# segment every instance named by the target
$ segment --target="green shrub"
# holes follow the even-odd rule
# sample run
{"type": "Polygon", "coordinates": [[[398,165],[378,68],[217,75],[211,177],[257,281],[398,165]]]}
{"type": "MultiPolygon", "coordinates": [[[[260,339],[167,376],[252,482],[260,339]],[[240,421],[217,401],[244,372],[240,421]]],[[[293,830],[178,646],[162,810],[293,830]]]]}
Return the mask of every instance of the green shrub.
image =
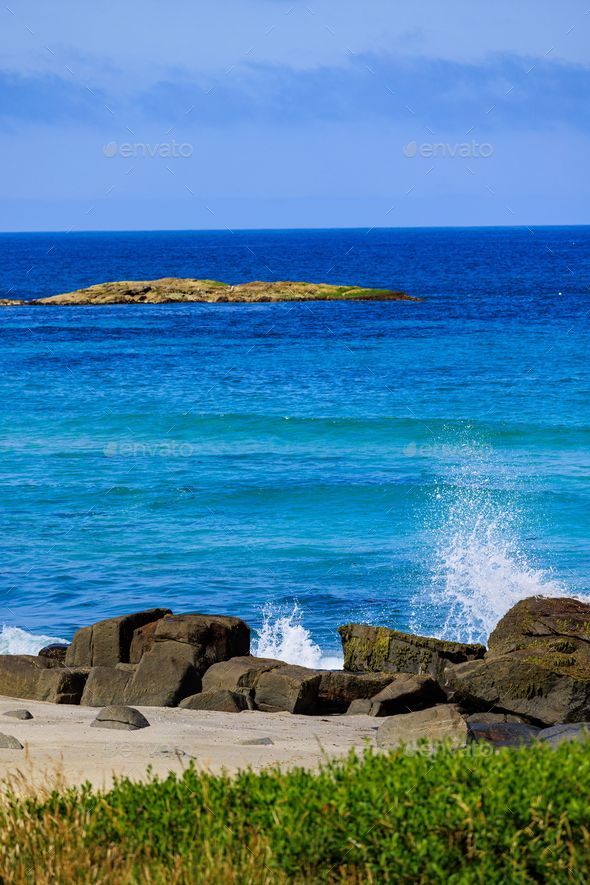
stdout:
{"type": "Polygon", "coordinates": [[[137,783],[122,778],[105,794],[86,787],[53,793],[44,801],[7,794],[1,806],[0,874],[2,881],[59,882],[345,882],[505,883],[586,881],[590,870],[590,746],[566,743],[555,750],[543,745],[527,749],[494,751],[480,744],[462,753],[443,748],[433,753],[371,753],[325,764],[319,772],[273,770],[257,774],[247,771],[232,777],[200,774],[190,766],[183,775],[137,783]]]}

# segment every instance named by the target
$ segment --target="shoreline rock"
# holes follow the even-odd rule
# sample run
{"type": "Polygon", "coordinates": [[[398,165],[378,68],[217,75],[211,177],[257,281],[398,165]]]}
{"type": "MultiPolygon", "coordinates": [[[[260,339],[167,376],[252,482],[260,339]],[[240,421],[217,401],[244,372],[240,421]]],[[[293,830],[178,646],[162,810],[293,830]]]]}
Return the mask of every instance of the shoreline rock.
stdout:
{"type": "Polygon", "coordinates": [[[388,671],[395,673],[429,674],[435,679],[439,680],[443,678],[446,667],[450,664],[459,664],[472,660],[483,658],[486,650],[484,645],[460,643],[406,633],[389,628],[350,623],[339,627],[338,631],[341,637],[344,655],[344,669],[357,672],[388,671]]]}
{"type": "MultiPolygon", "coordinates": [[[[403,741],[412,747],[421,734],[434,741],[445,735],[462,745],[467,741],[485,742],[493,746],[517,746],[543,737],[553,746],[563,740],[586,740],[590,711],[590,605],[574,599],[529,598],[518,603],[501,619],[490,637],[490,646],[451,642],[363,624],[350,624],[339,627],[345,657],[343,670],[319,670],[250,655],[250,627],[238,617],[199,613],[174,614],[167,608],[156,608],[104,620],[78,629],[69,647],[42,649],[39,655],[0,655],[0,694],[8,697],[117,710],[130,705],[182,708],[197,715],[199,711],[285,713],[324,717],[360,714],[383,719],[378,745],[396,746],[403,741]]],[[[16,709],[6,715],[24,714],[16,709]]]]}

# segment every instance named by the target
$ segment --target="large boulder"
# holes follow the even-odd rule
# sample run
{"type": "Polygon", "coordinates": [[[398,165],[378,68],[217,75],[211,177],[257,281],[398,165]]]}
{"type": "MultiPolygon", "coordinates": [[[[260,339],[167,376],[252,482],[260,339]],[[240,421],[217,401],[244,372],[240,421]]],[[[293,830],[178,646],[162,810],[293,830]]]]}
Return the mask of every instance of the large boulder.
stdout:
{"type": "Polygon", "coordinates": [[[452,704],[444,704],[420,711],[402,714],[386,718],[377,731],[376,741],[378,746],[387,749],[392,749],[404,746],[409,749],[414,749],[421,740],[433,744],[445,741],[455,748],[466,746],[468,732],[466,723],[458,707],[452,704]]]}
{"type": "Polygon", "coordinates": [[[482,658],[486,652],[483,645],[452,642],[410,634],[384,627],[379,627],[351,623],[338,628],[342,641],[344,656],[344,669],[350,671],[385,671],[405,673],[428,674],[437,680],[443,679],[445,668],[450,664],[458,664],[468,661],[482,658]]]}
{"type": "Polygon", "coordinates": [[[78,704],[83,691],[88,671],[80,668],[67,668],[52,659],[27,655],[0,655],[0,695],[64,704],[78,704]]]}
{"type": "Polygon", "coordinates": [[[502,618],[490,636],[489,651],[483,660],[465,663],[446,671],[447,689],[452,692],[453,698],[472,710],[490,710],[519,715],[538,725],[579,722],[590,718],[590,606],[576,599],[532,597],[519,602],[502,618]]]}
{"type": "Polygon", "coordinates": [[[169,609],[156,608],[127,615],[107,619],[80,629],[75,633],[72,643],[67,650],[65,662],[68,667],[83,667],[102,666],[113,667],[118,663],[129,662],[131,645],[134,631],[148,623],[161,619],[164,615],[169,614],[169,609]]]}
{"type": "Polygon", "coordinates": [[[316,712],[318,707],[318,695],[322,676],[319,671],[295,665],[284,665],[261,673],[256,685],[255,692],[255,701],[257,708],[265,712],[276,712],[283,711],[302,714],[312,714],[316,712]]]}
{"type": "Polygon", "coordinates": [[[243,689],[254,689],[258,680],[262,673],[284,666],[284,662],[274,659],[260,658],[249,655],[239,656],[214,664],[207,669],[203,676],[203,691],[222,690],[236,691],[243,689]]]}
{"type": "Polygon", "coordinates": [[[573,598],[530,597],[521,601],[511,608],[498,623],[489,638],[489,654],[505,654],[524,649],[529,649],[546,654],[552,654],[559,658],[576,657],[576,663],[590,662],[590,605],[573,598]]]}
{"type": "Polygon", "coordinates": [[[590,667],[578,667],[565,660],[560,664],[553,653],[546,655],[535,650],[522,649],[505,655],[489,655],[482,661],[469,662],[447,670],[446,689],[452,693],[453,699],[472,711],[482,710],[506,712],[521,716],[533,723],[548,726],[558,723],[583,721],[590,718],[590,667]]]}
{"type": "Polygon", "coordinates": [[[126,687],[124,695],[125,703],[149,706],[176,706],[183,698],[201,692],[202,683],[199,668],[201,661],[199,648],[184,642],[162,641],[155,642],[151,649],[143,655],[126,687]]]}
{"type": "Polygon", "coordinates": [[[103,707],[123,704],[127,687],[133,677],[135,668],[128,664],[120,664],[115,667],[95,667],[91,669],[80,701],[81,705],[88,706],[103,707]]]}
{"type": "Polygon", "coordinates": [[[179,615],[168,615],[159,621],[154,632],[154,644],[151,651],[160,643],[173,642],[193,648],[195,655],[195,664],[201,676],[213,664],[238,656],[248,655],[250,650],[250,631],[248,625],[242,620],[236,617],[192,613],[179,615]]]}
{"type": "Polygon", "coordinates": [[[391,716],[397,714],[417,711],[446,701],[445,694],[438,684],[431,676],[414,674],[396,674],[392,681],[392,674],[389,674],[389,684],[367,702],[354,701],[346,712],[353,713],[364,713],[378,717],[391,716]]]}

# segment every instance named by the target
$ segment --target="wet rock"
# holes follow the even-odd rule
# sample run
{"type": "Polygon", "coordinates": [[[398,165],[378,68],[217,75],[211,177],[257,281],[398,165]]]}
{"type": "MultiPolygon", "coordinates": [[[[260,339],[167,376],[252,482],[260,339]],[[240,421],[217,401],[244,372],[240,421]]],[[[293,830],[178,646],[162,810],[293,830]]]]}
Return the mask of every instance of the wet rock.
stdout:
{"type": "Polygon", "coordinates": [[[426,740],[430,745],[444,741],[456,748],[465,746],[467,741],[467,725],[458,707],[452,704],[446,704],[433,707],[420,711],[397,715],[386,718],[378,729],[376,739],[378,746],[388,749],[396,748],[403,745],[409,749],[414,749],[420,741],[426,740]]]}
{"type": "Polygon", "coordinates": [[[564,741],[571,742],[585,742],[590,740],[590,722],[579,722],[581,723],[560,724],[540,730],[538,734],[538,739],[555,747],[564,741]]]}
{"type": "Polygon", "coordinates": [[[175,706],[184,698],[201,691],[202,684],[198,664],[201,660],[199,649],[185,642],[165,641],[154,642],[151,649],[143,655],[134,673],[125,690],[125,703],[147,706],[175,706]]]}
{"type": "Polygon", "coordinates": [[[50,659],[61,664],[65,664],[66,653],[69,646],[66,644],[54,643],[44,647],[38,652],[38,656],[50,659]]]}
{"type": "Polygon", "coordinates": [[[33,719],[33,715],[28,710],[24,709],[18,709],[14,710],[10,710],[3,713],[3,715],[11,718],[24,721],[33,719]]]}
{"type": "Polygon", "coordinates": [[[0,655],[0,695],[64,704],[79,704],[88,672],[84,669],[63,667],[57,662],[48,658],[25,655],[0,655]]]}
{"type": "Polygon", "coordinates": [[[248,709],[248,704],[246,696],[243,693],[233,692],[226,689],[216,689],[196,694],[182,700],[179,705],[182,709],[217,711],[235,713],[248,709]]]}
{"type": "Polygon", "coordinates": [[[134,673],[134,669],[127,665],[119,665],[115,667],[103,667],[99,666],[91,668],[80,703],[85,706],[103,707],[115,704],[123,704],[125,700],[125,693],[134,673]]]}
{"type": "Polygon", "coordinates": [[[382,671],[421,674],[428,674],[438,681],[442,680],[446,666],[482,658],[485,652],[485,647],[481,645],[450,642],[428,637],[417,636],[384,627],[376,627],[363,624],[347,624],[338,628],[342,642],[344,654],[344,669],[348,671],[382,671]]]}
{"type": "Polygon", "coordinates": [[[129,662],[130,649],[135,630],[148,623],[161,619],[170,610],[157,608],[104,620],[83,628],[77,631],[67,651],[65,662],[67,666],[87,667],[100,666],[114,667],[119,662],[129,662]]]}
{"type": "Polygon", "coordinates": [[[318,713],[325,714],[334,714],[347,712],[352,702],[357,700],[371,698],[389,685],[393,678],[391,673],[364,673],[356,674],[342,670],[338,671],[320,671],[321,677],[318,695],[318,713]]]}
{"type": "Polygon", "coordinates": [[[14,736],[0,733],[0,749],[22,750],[23,746],[14,736]]]}
{"type": "Polygon", "coordinates": [[[284,666],[284,662],[272,659],[260,658],[249,655],[243,655],[211,665],[203,675],[203,691],[207,691],[223,689],[234,691],[244,689],[253,689],[262,673],[284,666]]]}
{"type": "Polygon", "coordinates": [[[262,673],[256,684],[255,693],[255,701],[257,708],[265,712],[275,712],[284,711],[292,713],[312,714],[317,710],[319,689],[322,675],[317,671],[295,665],[284,665],[262,673]]]}
{"type": "Polygon", "coordinates": [[[91,723],[91,727],[96,727],[123,730],[136,730],[144,728],[150,725],[149,721],[137,710],[131,707],[123,705],[110,705],[101,710],[98,714],[95,720],[91,723]]]}
{"type": "Polygon", "coordinates": [[[496,747],[506,747],[529,746],[538,736],[540,729],[531,725],[522,723],[497,722],[493,723],[471,722],[468,726],[468,738],[471,742],[491,744],[496,747]]]}

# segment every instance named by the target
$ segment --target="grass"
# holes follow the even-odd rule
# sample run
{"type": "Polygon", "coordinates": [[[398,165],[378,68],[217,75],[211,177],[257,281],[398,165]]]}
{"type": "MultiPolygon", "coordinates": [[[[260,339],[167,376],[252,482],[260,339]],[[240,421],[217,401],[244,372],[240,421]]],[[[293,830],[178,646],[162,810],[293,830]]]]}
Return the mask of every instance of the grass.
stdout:
{"type": "Polygon", "coordinates": [[[491,751],[481,744],[461,753],[442,748],[434,754],[372,753],[325,765],[319,772],[245,772],[233,777],[206,775],[189,768],[181,775],[139,784],[123,779],[105,794],[87,787],[57,791],[43,798],[27,798],[8,791],[0,802],[0,881],[5,882],[57,883],[68,882],[247,883],[318,882],[472,883],[587,882],[590,868],[590,746],[563,743],[556,751],[542,744],[529,749],[491,751]]]}

